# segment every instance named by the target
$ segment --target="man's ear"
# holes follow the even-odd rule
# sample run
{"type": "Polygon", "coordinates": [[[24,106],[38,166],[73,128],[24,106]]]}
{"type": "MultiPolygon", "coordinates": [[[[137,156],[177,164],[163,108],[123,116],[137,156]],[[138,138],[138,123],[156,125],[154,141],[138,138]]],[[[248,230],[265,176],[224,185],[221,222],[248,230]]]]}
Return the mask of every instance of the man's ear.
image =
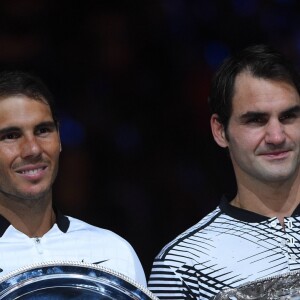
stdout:
{"type": "Polygon", "coordinates": [[[215,141],[219,146],[225,148],[228,146],[228,142],[226,136],[225,130],[223,124],[219,122],[219,117],[217,114],[213,114],[210,121],[212,133],[215,141]]]}

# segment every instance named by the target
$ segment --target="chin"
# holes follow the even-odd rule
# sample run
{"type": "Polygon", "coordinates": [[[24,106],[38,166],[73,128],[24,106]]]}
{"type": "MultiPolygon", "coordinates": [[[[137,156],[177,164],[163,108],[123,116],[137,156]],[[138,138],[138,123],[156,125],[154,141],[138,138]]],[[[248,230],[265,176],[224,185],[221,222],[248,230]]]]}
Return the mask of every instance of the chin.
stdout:
{"type": "Polygon", "coordinates": [[[21,197],[25,198],[23,199],[26,200],[36,200],[47,197],[50,194],[49,189],[42,189],[44,190],[38,189],[40,190],[32,190],[23,192],[21,197]]]}
{"type": "Polygon", "coordinates": [[[286,182],[293,179],[295,174],[296,173],[291,173],[293,174],[271,174],[268,176],[264,176],[262,179],[263,181],[273,183],[271,182],[275,183],[286,182]]]}

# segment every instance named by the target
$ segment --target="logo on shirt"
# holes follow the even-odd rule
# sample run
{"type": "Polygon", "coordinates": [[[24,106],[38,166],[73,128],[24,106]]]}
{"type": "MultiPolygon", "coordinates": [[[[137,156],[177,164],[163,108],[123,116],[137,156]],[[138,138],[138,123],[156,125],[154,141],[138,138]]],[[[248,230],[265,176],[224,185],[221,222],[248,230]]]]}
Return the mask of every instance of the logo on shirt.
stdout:
{"type": "MultiPolygon", "coordinates": [[[[91,263],[94,264],[98,265],[102,263],[107,262],[109,259],[100,261],[96,262],[91,263]]],[[[81,262],[84,263],[85,263],[84,259],[82,259],[81,262]]]]}
{"type": "Polygon", "coordinates": [[[106,260],[95,262],[92,263],[97,265],[108,261],[109,259],[106,260]]]}

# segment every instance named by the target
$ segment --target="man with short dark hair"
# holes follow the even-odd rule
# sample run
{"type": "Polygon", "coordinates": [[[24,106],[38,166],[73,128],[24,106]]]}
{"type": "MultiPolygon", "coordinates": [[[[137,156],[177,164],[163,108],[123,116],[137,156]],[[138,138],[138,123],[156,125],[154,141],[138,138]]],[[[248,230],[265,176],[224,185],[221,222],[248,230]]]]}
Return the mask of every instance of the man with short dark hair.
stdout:
{"type": "Polygon", "coordinates": [[[300,85],[299,75],[289,61],[281,54],[267,46],[258,45],[247,48],[224,62],[213,79],[210,104],[212,110],[211,127],[214,139],[218,145],[228,150],[231,159],[237,182],[237,193],[233,199],[222,199],[220,205],[198,223],[183,233],[165,247],[155,259],[148,287],[161,299],[209,299],[225,288],[229,287],[233,288],[250,281],[300,269],[300,236],[299,232],[300,218],[300,85]]]}
{"type": "Polygon", "coordinates": [[[110,231],[95,227],[77,219],[63,215],[53,207],[52,194],[52,186],[56,177],[61,149],[61,144],[58,125],[53,106],[52,96],[45,85],[38,78],[27,73],[15,71],[17,72],[0,72],[0,251],[0,276],[25,266],[41,262],[56,261],[82,262],[98,264],[128,276],[140,284],[145,285],[145,275],[139,260],[132,247],[123,239],[110,231]]]}

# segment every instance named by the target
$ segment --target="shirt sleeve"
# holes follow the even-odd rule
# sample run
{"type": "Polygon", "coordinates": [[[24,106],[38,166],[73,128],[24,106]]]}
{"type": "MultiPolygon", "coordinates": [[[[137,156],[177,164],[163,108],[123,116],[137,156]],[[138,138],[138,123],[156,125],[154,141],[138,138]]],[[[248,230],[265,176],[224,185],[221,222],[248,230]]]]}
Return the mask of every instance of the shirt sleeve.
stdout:
{"type": "MultiPolygon", "coordinates": [[[[166,262],[160,259],[156,259],[153,264],[153,267],[150,276],[148,284],[148,289],[160,299],[178,300],[189,299],[200,299],[191,288],[183,278],[180,273],[170,266],[166,264],[166,262]]],[[[197,289],[199,287],[194,287],[197,289]]]]}
{"type": "Polygon", "coordinates": [[[145,274],[142,266],[140,261],[138,257],[134,251],[133,249],[134,264],[135,266],[135,280],[142,285],[146,287],[147,287],[147,283],[145,274]]]}

